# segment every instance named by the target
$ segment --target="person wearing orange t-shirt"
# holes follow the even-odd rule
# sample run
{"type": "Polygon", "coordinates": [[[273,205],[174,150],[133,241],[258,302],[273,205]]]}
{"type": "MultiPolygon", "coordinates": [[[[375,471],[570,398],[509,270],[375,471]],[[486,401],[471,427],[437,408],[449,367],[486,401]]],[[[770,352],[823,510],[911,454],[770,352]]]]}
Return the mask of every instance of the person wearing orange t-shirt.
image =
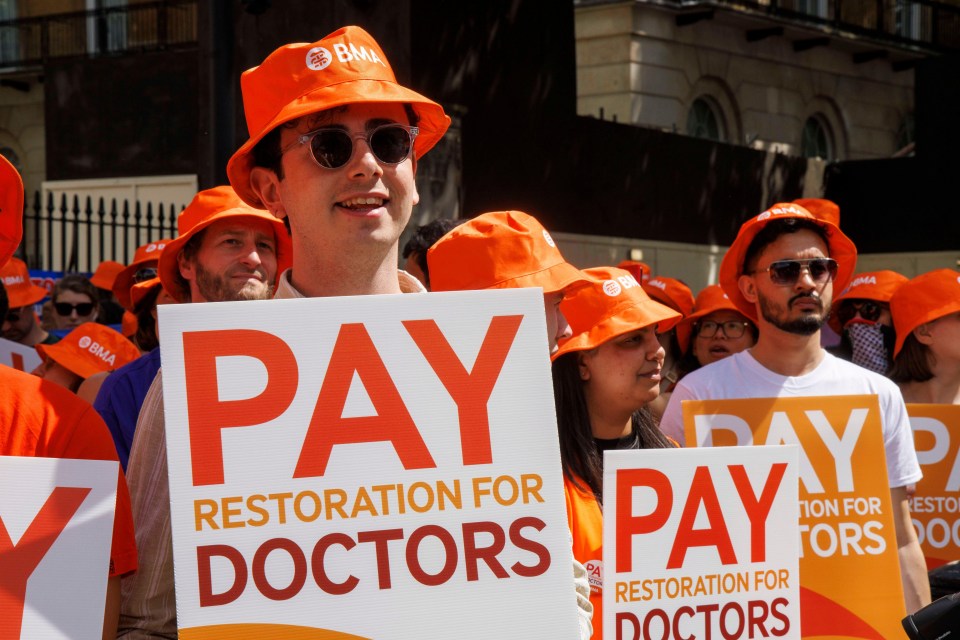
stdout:
{"type": "MultiPolygon", "coordinates": [[[[117,461],[117,455],[105,425],[93,408],[62,387],[29,374],[0,365],[0,455],[15,456],[102,460],[117,461]]],[[[103,630],[103,640],[115,638],[120,602],[120,577],[136,570],[138,565],[129,496],[123,475],[118,467],[118,481],[103,630]]],[[[23,191],[22,180],[14,167],[0,156],[0,267],[7,263],[20,241],[22,233],[23,191]]],[[[5,303],[0,316],[5,316],[8,310],[5,303]]]]}

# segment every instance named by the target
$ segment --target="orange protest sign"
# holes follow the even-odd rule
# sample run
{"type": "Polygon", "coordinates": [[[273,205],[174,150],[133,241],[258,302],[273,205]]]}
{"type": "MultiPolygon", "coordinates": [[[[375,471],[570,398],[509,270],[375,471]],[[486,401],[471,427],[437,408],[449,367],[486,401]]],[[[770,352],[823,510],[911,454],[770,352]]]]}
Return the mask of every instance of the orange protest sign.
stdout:
{"type": "Polygon", "coordinates": [[[907,409],[909,416],[919,463],[923,472],[923,479],[917,483],[915,495],[910,499],[911,514],[926,561],[928,570],[960,558],[960,465],[960,405],[908,404],[907,409]]]}
{"type": "Polygon", "coordinates": [[[801,631],[804,638],[818,637],[874,639],[901,637],[900,621],[905,615],[890,494],[886,470],[882,427],[877,396],[855,396],[768,398],[683,402],[683,412],[687,446],[719,446],[785,444],[800,444],[800,521],[801,543],[800,576],[801,631]]]}

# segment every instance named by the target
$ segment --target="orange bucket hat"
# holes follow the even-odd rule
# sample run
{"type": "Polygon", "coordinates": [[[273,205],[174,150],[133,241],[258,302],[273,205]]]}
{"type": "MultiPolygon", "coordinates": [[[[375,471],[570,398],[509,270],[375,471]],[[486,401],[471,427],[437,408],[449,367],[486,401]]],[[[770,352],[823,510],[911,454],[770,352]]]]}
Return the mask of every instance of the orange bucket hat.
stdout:
{"type": "Polygon", "coordinates": [[[907,336],[917,327],[947,315],[960,311],[960,274],[951,269],[938,269],[915,277],[902,284],[891,298],[890,304],[896,335],[894,358],[899,353],[907,336]]]}
{"type": "Polygon", "coordinates": [[[589,279],[578,269],[565,261],[551,236],[535,218],[521,211],[487,212],[463,223],[438,240],[427,252],[432,291],[450,291],[507,288],[542,287],[545,293],[557,292],[574,285],[588,283],[589,279]]]}
{"type": "Polygon", "coordinates": [[[742,225],[734,242],[725,254],[720,267],[719,278],[720,285],[740,312],[753,322],[758,321],[755,305],[747,301],[740,292],[738,282],[743,270],[747,250],[755,237],[772,220],[796,218],[814,220],[824,231],[827,238],[829,257],[838,262],[838,273],[833,282],[834,290],[843,290],[851,280],[855,270],[857,252],[854,243],[834,224],[816,217],[803,207],[792,203],[779,203],[747,221],[742,225]]]}
{"type": "Polygon", "coordinates": [[[125,309],[132,310],[132,305],[129,291],[134,284],[134,277],[139,270],[157,266],[163,249],[173,240],[163,239],[147,243],[137,248],[132,262],[122,270],[115,278],[112,290],[118,301],[125,309]]]}
{"type": "Polygon", "coordinates": [[[808,211],[815,217],[820,220],[832,223],[836,227],[840,228],[840,209],[838,205],[832,201],[818,198],[803,198],[794,200],[792,202],[804,208],[808,211]]]}
{"type": "Polygon", "coordinates": [[[125,310],[122,317],[121,324],[121,332],[123,336],[129,339],[133,337],[137,333],[138,327],[138,323],[137,316],[130,311],[125,310]]]}
{"type": "Polygon", "coordinates": [[[22,220],[24,209],[24,192],[22,180],[15,167],[5,158],[0,155],[0,267],[4,266],[16,250],[20,243],[22,235],[22,220]]]}
{"type": "Polygon", "coordinates": [[[383,51],[370,34],[355,25],[340,29],[313,43],[293,43],[275,50],[258,66],[243,72],[241,79],[244,110],[250,138],[228,161],[227,172],[231,184],[243,200],[252,206],[264,207],[258,195],[250,188],[249,177],[254,163],[252,151],[258,142],[279,125],[309,114],[356,103],[409,103],[418,116],[419,133],[414,142],[414,156],[419,159],[439,141],[449,126],[450,120],[439,104],[397,83],[394,73],[383,51]]]}
{"type": "Polygon", "coordinates": [[[630,272],[638,282],[643,282],[650,279],[652,271],[650,266],[644,262],[632,260],[622,260],[616,267],[630,272]]]}
{"type": "Polygon", "coordinates": [[[156,277],[136,284],[131,289],[130,295],[131,297],[131,308],[136,308],[140,301],[156,288],[161,287],[162,286],[160,278],[156,277]]]}
{"type": "Polygon", "coordinates": [[[693,312],[686,316],[678,325],[677,330],[678,338],[682,351],[686,353],[689,347],[694,323],[699,319],[718,311],[732,311],[742,315],[741,311],[737,308],[718,284],[714,284],[706,287],[697,294],[693,312]],[[683,340],[679,340],[682,332],[683,340]]]}
{"type": "Polygon", "coordinates": [[[292,242],[283,222],[264,210],[252,208],[240,199],[234,189],[228,186],[220,186],[197,193],[191,202],[180,214],[177,221],[179,234],[176,239],[169,241],[160,258],[158,274],[164,288],[179,303],[186,299],[179,276],[178,254],[191,237],[217,221],[230,218],[253,218],[265,220],[271,224],[274,230],[277,250],[278,276],[292,259],[292,242]]]}
{"type": "Polygon", "coordinates": [[[100,263],[89,281],[96,287],[103,290],[112,291],[117,276],[127,267],[119,262],[107,260],[100,263]]]}
{"type": "Polygon", "coordinates": [[[693,293],[687,285],[677,279],[661,276],[656,276],[642,282],[643,289],[653,299],[668,306],[686,316],[693,311],[695,301],[693,293]]]}
{"type": "Polygon", "coordinates": [[[567,319],[573,332],[572,337],[560,344],[557,352],[551,357],[555,359],[564,353],[593,349],[616,337],[644,327],[656,324],[658,331],[670,330],[682,317],[677,311],[650,298],[636,279],[626,270],[610,267],[584,269],[585,274],[596,281],[591,284],[580,288],[561,301],[561,311],[567,319]]]}
{"type": "Polygon", "coordinates": [[[17,308],[35,304],[48,296],[48,291],[44,288],[36,285],[31,281],[27,265],[20,259],[11,257],[4,266],[0,267],[0,277],[8,295],[10,308],[17,308]]]}
{"type": "MultiPolygon", "coordinates": [[[[840,295],[835,298],[832,306],[836,310],[838,303],[846,299],[861,299],[889,303],[892,297],[902,284],[907,282],[908,278],[896,272],[889,270],[882,270],[871,272],[865,272],[855,275],[853,279],[840,295]]],[[[842,330],[839,319],[836,314],[831,313],[828,321],[832,329],[839,334],[842,330]]]]}
{"type": "Polygon", "coordinates": [[[110,327],[94,322],[88,322],[80,325],[71,331],[60,341],[51,345],[36,345],[36,350],[42,358],[51,358],[59,364],[77,375],[85,379],[97,373],[112,371],[132,361],[141,355],[138,349],[125,337],[110,327]]]}

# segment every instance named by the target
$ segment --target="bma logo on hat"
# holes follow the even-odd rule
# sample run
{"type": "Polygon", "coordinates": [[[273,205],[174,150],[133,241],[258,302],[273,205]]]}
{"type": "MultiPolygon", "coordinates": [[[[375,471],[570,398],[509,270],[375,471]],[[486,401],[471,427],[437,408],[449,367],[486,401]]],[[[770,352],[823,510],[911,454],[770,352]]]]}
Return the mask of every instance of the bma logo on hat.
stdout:
{"type": "Polygon", "coordinates": [[[548,232],[544,229],[542,232],[544,238],[546,242],[550,247],[555,248],[556,246],[554,241],[548,232]]]}
{"type": "Polygon", "coordinates": [[[329,50],[323,47],[318,46],[310,49],[306,55],[306,64],[309,69],[316,71],[320,71],[328,67],[332,62],[332,56],[329,50]]]}
{"type": "Polygon", "coordinates": [[[20,275],[4,276],[3,281],[5,286],[12,286],[18,284],[22,284],[25,282],[24,278],[20,275]]]}
{"type": "Polygon", "coordinates": [[[622,292],[622,288],[620,284],[614,279],[604,281],[602,286],[603,292],[607,295],[611,297],[616,297],[622,292]]]}
{"type": "Polygon", "coordinates": [[[92,343],[92,339],[88,336],[82,336],[79,341],[79,345],[81,349],[85,349],[89,347],[92,343]]]}
{"type": "Polygon", "coordinates": [[[855,279],[851,283],[847,288],[844,293],[859,286],[869,284],[876,285],[877,283],[875,276],[860,276],[855,279]]]}

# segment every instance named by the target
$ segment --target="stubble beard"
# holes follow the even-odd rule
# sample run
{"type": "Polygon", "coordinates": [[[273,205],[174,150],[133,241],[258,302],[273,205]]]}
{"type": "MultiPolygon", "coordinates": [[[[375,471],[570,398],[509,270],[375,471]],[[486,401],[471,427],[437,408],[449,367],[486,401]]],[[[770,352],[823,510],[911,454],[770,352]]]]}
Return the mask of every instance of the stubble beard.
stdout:
{"type": "Polygon", "coordinates": [[[230,288],[228,279],[205,270],[198,262],[196,266],[196,283],[199,291],[205,300],[212,301],[231,301],[270,300],[273,295],[273,286],[263,281],[259,282],[248,281],[238,290],[230,288]]]}
{"type": "MultiPolygon", "coordinates": [[[[782,317],[786,316],[788,312],[781,306],[774,303],[761,294],[757,294],[762,317],[770,324],[788,333],[804,336],[812,335],[821,329],[827,315],[822,298],[816,298],[820,303],[820,314],[805,314],[791,320],[783,320],[782,317]]],[[[788,308],[796,298],[792,298],[787,304],[788,308]]]]}

